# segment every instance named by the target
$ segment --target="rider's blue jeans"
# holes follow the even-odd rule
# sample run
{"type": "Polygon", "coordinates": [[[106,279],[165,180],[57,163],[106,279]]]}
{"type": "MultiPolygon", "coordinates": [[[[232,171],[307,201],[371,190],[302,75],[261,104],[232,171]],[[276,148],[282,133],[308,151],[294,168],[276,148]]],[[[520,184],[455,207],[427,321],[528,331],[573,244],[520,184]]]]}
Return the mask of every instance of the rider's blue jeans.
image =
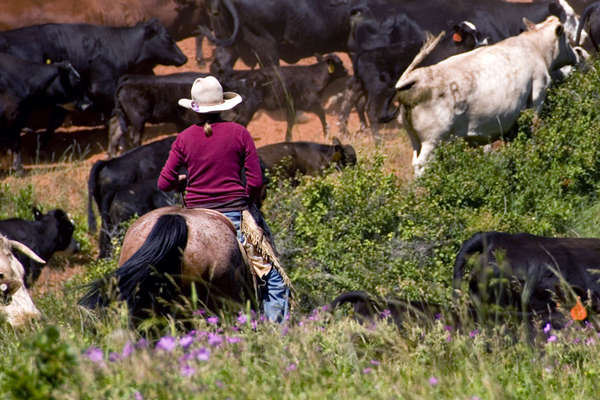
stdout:
{"type": "MultiPolygon", "coordinates": [[[[264,277],[265,285],[261,290],[261,300],[264,314],[269,321],[283,323],[287,318],[289,307],[289,290],[284,283],[283,279],[277,269],[273,267],[269,273],[264,277]]],[[[240,228],[241,224],[241,211],[232,211],[222,213],[232,222],[236,229],[238,239],[243,244],[245,240],[240,228]]]]}

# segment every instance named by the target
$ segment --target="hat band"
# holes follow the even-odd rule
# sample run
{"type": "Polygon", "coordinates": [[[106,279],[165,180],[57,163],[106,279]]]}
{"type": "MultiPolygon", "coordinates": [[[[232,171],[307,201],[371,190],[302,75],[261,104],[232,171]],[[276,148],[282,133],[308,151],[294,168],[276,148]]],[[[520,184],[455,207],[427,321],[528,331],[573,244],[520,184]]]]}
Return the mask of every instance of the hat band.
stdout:
{"type": "MultiPolygon", "coordinates": [[[[192,101],[191,103],[191,107],[193,111],[198,112],[200,112],[200,106],[196,101],[192,101]]],[[[206,107],[222,105],[225,102],[217,102],[215,103],[204,103],[203,102],[202,107],[206,107]]]]}

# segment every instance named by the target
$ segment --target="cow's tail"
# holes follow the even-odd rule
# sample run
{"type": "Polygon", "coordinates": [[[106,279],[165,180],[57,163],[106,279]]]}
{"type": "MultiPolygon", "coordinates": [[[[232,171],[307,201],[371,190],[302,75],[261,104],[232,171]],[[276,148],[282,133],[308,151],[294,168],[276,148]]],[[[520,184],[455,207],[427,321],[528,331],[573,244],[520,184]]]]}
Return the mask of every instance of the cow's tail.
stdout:
{"type": "Polygon", "coordinates": [[[581,37],[581,33],[586,23],[589,18],[591,13],[599,7],[600,7],[600,4],[595,3],[590,5],[584,10],[584,12],[580,18],[576,33],[575,46],[579,46],[581,37]]]}
{"type": "Polygon", "coordinates": [[[484,233],[480,232],[475,234],[463,243],[459,252],[456,258],[453,273],[453,288],[454,296],[457,296],[459,290],[462,284],[465,266],[470,255],[478,252],[482,253],[484,249],[486,240],[484,233]]]}
{"type": "Polygon", "coordinates": [[[184,217],[176,214],[167,214],[158,218],[155,224],[142,246],[123,264],[113,273],[90,284],[88,291],[80,300],[79,304],[87,308],[95,308],[108,305],[113,297],[109,292],[112,283],[116,283],[117,292],[116,298],[127,302],[131,313],[135,314],[136,310],[153,309],[157,304],[159,297],[168,300],[173,298],[177,289],[175,283],[181,274],[181,256],[186,246],[188,235],[187,225],[184,217]]]}
{"type": "MultiPolygon", "coordinates": [[[[97,229],[96,218],[93,207],[93,203],[96,198],[96,184],[99,172],[106,162],[105,160],[99,160],[92,165],[88,179],[88,231],[91,233],[95,233],[97,229]]],[[[100,204],[97,204],[98,208],[100,208],[100,204]]]]}
{"type": "Polygon", "coordinates": [[[222,1],[232,17],[234,25],[233,31],[230,37],[226,39],[219,39],[214,36],[211,30],[204,26],[201,26],[198,28],[201,34],[205,35],[208,39],[217,45],[222,47],[226,47],[230,46],[234,43],[237,38],[239,32],[240,26],[240,21],[239,14],[236,9],[235,6],[231,0],[220,0],[222,1]]]}

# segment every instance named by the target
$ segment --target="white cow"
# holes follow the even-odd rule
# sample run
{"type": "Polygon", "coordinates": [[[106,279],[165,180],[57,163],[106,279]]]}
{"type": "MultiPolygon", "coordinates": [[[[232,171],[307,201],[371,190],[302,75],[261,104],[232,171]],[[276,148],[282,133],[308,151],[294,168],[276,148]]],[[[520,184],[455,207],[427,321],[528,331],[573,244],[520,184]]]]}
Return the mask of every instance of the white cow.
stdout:
{"type": "Polygon", "coordinates": [[[25,272],[23,267],[17,258],[13,255],[12,251],[17,250],[28,256],[39,263],[46,263],[30,249],[22,243],[9,239],[0,234],[0,312],[12,326],[18,326],[33,318],[39,317],[40,313],[34,304],[24,284],[24,278],[25,272]]]}
{"type": "MultiPolygon", "coordinates": [[[[528,30],[517,36],[511,37],[490,46],[485,46],[449,58],[434,65],[412,70],[412,64],[396,83],[396,96],[401,106],[401,113],[398,117],[399,122],[403,123],[410,137],[413,148],[413,165],[416,176],[420,176],[427,161],[437,144],[453,136],[462,137],[475,144],[493,141],[509,131],[524,108],[533,107],[539,112],[551,81],[551,73],[563,66],[577,64],[577,56],[568,42],[563,26],[556,16],[551,16],[537,25],[524,20],[528,30]]],[[[422,58],[425,54],[419,54],[416,59],[422,58]]],[[[423,53],[431,50],[423,49],[423,53]]]]}

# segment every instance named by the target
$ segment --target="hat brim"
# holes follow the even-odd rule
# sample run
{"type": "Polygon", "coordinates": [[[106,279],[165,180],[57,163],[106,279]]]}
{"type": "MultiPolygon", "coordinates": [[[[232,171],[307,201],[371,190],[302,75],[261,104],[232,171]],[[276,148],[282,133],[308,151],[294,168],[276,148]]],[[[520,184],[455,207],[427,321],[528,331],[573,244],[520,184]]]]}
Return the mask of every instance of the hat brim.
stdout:
{"type": "Polygon", "coordinates": [[[233,108],[242,102],[242,98],[239,94],[232,92],[223,92],[223,103],[215,105],[204,106],[196,104],[192,105],[193,101],[192,99],[179,99],[177,103],[181,106],[196,112],[199,113],[211,113],[224,111],[229,110],[233,108]]]}

